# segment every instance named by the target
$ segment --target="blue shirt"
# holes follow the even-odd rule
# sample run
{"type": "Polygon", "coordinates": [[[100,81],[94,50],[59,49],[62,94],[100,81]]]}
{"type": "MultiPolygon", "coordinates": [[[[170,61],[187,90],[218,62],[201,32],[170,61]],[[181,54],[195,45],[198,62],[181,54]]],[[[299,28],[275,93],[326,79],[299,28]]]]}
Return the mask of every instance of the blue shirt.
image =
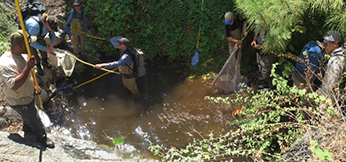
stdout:
{"type": "Polygon", "coordinates": [[[83,32],[87,32],[87,20],[84,10],[84,8],[81,9],[81,13],[78,13],[73,7],[70,12],[70,14],[65,24],[65,28],[67,33],[71,38],[72,34],[69,28],[70,26],[70,24],[73,18],[82,19],[84,21],[84,25],[83,32]]]}
{"type": "Polygon", "coordinates": [[[131,66],[133,62],[132,61],[131,56],[129,54],[123,53],[127,50],[126,49],[122,51],[121,50],[122,55],[120,59],[117,61],[112,62],[108,63],[104,63],[100,65],[102,65],[102,67],[107,68],[115,68],[120,66],[124,66],[126,65],[131,66]]]}
{"type": "Polygon", "coordinates": [[[298,71],[301,75],[305,77],[305,75],[308,69],[307,66],[310,65],[311,71],[317,74],[319,71],[320,64],[322,57],[321,49],[315,41],[311,41],[307,43],[302,50],[299,56],[300,60],[304,60],[302,61],[304,62],[298,61],[295,66],[298,71]]]}
{"type": "MultiPolygon", "coordinates": [[[[42,29],[42,33],[43,34],[39,35],[40,30],[40,26],[38,22],[36,21],[39,21],[39,17],[37,16],[31,16],[30,18],[25,21],[25,25],[28,33],[32,36],[39,36],[43,37],[48,33],[50,33],[49,38],[50,36],[50,43],[54,44],[55,42],[55,34],[53,30],[49,32],[46,28],[45,24],[43,23],[42,29]],[[35,19],[37,20],[34,20],[35,19]]],[[[32,42],[31,44],[30,42],[30,46],[40,50],[43,51],[44,51],[48,48],[46,46],[39,44],[41,43],[36,42],[32,42]]]]}

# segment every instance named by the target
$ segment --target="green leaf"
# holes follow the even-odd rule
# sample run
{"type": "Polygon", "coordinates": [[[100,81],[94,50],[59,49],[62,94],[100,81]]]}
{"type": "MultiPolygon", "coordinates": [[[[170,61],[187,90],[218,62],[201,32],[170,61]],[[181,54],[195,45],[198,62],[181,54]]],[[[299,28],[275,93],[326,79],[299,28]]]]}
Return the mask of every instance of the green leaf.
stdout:
{"type": "Polygon", "coordinates": [[[120,138],[113,138],[113,144],[118,145],[123,145],[125,143],[125,139],[124,141],[123,137],[118,137],[120,138]]]}

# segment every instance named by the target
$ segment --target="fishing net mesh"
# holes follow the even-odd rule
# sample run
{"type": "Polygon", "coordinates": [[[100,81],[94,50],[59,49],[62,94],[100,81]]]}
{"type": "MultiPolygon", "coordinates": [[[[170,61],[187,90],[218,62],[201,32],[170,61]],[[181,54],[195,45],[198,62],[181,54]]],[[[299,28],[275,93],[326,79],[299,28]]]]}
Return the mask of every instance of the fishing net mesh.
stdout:
{"type": "Polygon", "coordinates": [[[235,46],[229,57],[223,67],[219,73],[213,81],[212,86],[215,86],[226,91],[232,92],[233,91],[239,91],[241,88],[240,83],[242,83],[242,77],[240,73],[240,67],[241,53],[240,53],[236,55],[238,48],[239,47],[235,46]]]}
{"type": "Polygon", "coordinates": [[[54,54],[55,52],[56,57],[56,61],[57,67],[61,67],[63,70],[66,76],[68,76],[68,77],[72,75],[75,65],[76,61],[76,59],[70,55],[74,55],[68,51],[60,49],[55,49],[54,54]]]}

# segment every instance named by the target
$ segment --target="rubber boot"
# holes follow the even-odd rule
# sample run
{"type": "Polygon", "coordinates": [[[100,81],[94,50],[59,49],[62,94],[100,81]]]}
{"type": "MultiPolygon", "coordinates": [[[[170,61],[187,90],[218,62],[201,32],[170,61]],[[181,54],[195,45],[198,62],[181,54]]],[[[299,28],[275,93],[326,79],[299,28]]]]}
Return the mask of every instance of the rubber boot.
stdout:
{"type": "Polygon", "coordinates": [[[46,134],[42,137],[37,137],[36,135],[36,141],[41,144],[45,147],[52,148],[56,147],[55,146],[54,142],[49,138],[46,136],[46,134]]]}

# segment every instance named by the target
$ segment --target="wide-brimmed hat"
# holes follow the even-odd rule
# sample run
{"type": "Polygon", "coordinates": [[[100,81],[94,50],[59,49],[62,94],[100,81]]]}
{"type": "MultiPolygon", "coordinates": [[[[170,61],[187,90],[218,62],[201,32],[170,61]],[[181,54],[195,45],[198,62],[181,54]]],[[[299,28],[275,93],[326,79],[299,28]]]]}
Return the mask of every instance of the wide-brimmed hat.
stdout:
{"type": "MultiPolygon", "coordinates": [[[[18,30],[14,32],[13,32],[10,37],[12,47],[13,46],[17,46],[21,45],[25,43],[23,31],[22,30],[18,30]]],[[[29,43],[37,41],[37,37],[35,36],[29,36],[31,35],[26,32],[26,37],[27,35],[28,41],[29,43]]]]}

